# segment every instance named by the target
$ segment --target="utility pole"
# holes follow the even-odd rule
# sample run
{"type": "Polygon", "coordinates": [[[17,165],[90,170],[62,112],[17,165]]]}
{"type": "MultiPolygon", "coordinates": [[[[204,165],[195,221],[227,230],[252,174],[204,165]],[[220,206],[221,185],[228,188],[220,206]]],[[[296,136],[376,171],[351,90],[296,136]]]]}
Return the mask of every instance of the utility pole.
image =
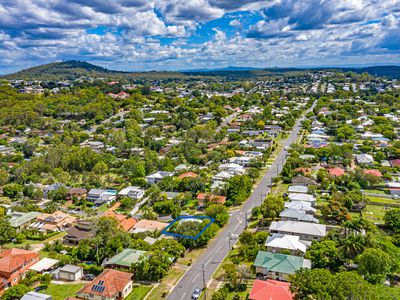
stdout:
{"type": "Polygon", "coordinates": [[[245,225],[246,229],[248,225],[248,213],[249,212],[245,211],[245,225]]]}
{"type": "Polygon", "coordinates": [[[204,298],[205,299],[207,299],[206,288],[207,288],[206,286],[205,271],[205,265],[206,264],[202,263],[202,270],[203,282],[204,298]]]}
{"type": "Polygon", "coordinates": [[[231,232],[229,232],[228,235],[228,241],[229,251],[231,251],[231,232]]]}

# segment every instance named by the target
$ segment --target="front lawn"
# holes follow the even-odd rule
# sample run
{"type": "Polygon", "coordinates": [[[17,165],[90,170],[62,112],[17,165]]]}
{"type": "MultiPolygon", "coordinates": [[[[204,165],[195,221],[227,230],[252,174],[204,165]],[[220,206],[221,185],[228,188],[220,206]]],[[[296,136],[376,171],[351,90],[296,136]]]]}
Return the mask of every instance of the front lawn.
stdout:
{"type": "Polygon", "coordinates": [[[134,285],[132,291],[128,296],[126,299],[127,300],[142,300],[149,292],[152,288],[152,286],[150,285],[134,285]]]}
{"type": "Polygon", "coordinates": [[[51,295],[53,299],[54,300],[63,300],[67,298],[68,297],[74,297],[79,290],[85,285],[83,284],[50,284],[46,290],[42,291],[41,292],[41,293],[51,295]]]}

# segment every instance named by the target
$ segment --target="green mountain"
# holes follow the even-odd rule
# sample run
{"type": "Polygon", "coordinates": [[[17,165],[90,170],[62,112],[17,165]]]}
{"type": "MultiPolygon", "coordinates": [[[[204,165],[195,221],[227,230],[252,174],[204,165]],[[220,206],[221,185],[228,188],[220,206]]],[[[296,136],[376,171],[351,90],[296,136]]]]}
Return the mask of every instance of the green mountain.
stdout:
{"type": "Polygon", "coordinates": [[[84,76],[102,77],[106,77],[112,75],[121,75],[125,72],[114,71],[82,61],[69,60],[69,61],[58,62],[47,64],[42,65],[30,68],[11,74],[4,76],[5,78],[10,79],[39,80],[58,80],[75,79],[84,76]]]}
{"type": "Polygon", "coordinates": [[[274,77],[300,75],[307,71],[316,71],[327,70],[339,72],[350,72],[361,73],[366,72],[374,76],[379,76],[400,79],[400,66],[381,66],[358,68],[276,68],[261,69],[230,67],[225,69],[197,70],[190,70],[178,72],[157,71],[143,72],[126,72],[110,70],[84,61],[69,60],[42,65],[24,70],[4,76],[1,78],[10,79],[37,80],[47,80],[51,81],[68,80],[73,80],[83,76],[97,78],[105,78],[113,80],[133,80],[138,82],[152,80],[165,80],[203,78],[218,77],[222,79],[229,80],[264,79],[270,77],[274,77]]]}

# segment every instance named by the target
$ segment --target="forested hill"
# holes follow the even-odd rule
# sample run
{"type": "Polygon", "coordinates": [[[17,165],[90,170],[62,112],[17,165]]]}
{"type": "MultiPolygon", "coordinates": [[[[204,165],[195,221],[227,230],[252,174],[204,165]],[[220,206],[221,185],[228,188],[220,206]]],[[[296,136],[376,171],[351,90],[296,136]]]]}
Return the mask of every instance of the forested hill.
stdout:
{"type": "Polygon", "coordinates": [[[156,80],[160,79],[164,80],[183,79],[214,77],[224,78],[228,80],[258,79],[262,79],[273,76],[283,76],[300,75],[310,71],[312,72],[325,71],[362,73],[366,72],[373,76],[376,76],[400,79],[400,66],[382,66],[359,68],[314,68],[310,69],[292,68],[279,68],[257,69],[236,68],[230,67],[230,69],[201,70],[177,72],[158,71],[144,72],[126,72],[110,70],[87,62],[71,60],[69,61],[58,62],[42,65],[27,69],[11,74],[2,77],[6,79],[41,80],[57,81],[60,80],[72,80],[82,77],[136,80],[136,81],[145,80],[156,80]]]}
{"type": "Polygon", "coordinates": [[[5,78],[10,79],[40,80],[58,80],[75,79],[80,77],[85,76],[99,77],[108,76],[112,74],[125,74],[122,72],[116,71],[112,71],[102,67],[91,64],[87,62],[81,61],[65,61],[61,62],[57,62],[38,66],[27,69],[8,75],[4,76],[5,78]]]}

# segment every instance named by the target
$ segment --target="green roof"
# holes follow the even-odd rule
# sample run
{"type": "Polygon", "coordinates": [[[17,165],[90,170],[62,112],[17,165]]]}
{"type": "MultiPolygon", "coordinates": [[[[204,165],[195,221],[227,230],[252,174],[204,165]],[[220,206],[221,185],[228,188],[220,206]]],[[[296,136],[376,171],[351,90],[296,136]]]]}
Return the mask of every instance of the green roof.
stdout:
{"type": "Polygon", "coordinates": [[[114,256],[104,264],[107,265],[118,265],[120,266],[131,267],[132,264],[141,261],[146,253],[145,251],[144,251],[132,249],[127,248],[118,254],[114,256]]]}
{"type": "Polygon", "coordinates": [[[287,274],[293,274],[298,270],[303,267],[304,258],[299,256],[287,255],[279,253],[267,252],[263,251],[259,251],[255,260],[254,266],[259,267],[265,268],[270,272],[277,272],[287,274]]]}
{"type": "Polygon", "coordinates": [[[37,212],[33,212],[23,213],[17,212],[19,213],[15,213],[14,216],[11,216],[10,223],[10,224],[12,227],[17,228],[21,226],[26,223],[31,221],[41,214],[42,213],[37,212]]]}

